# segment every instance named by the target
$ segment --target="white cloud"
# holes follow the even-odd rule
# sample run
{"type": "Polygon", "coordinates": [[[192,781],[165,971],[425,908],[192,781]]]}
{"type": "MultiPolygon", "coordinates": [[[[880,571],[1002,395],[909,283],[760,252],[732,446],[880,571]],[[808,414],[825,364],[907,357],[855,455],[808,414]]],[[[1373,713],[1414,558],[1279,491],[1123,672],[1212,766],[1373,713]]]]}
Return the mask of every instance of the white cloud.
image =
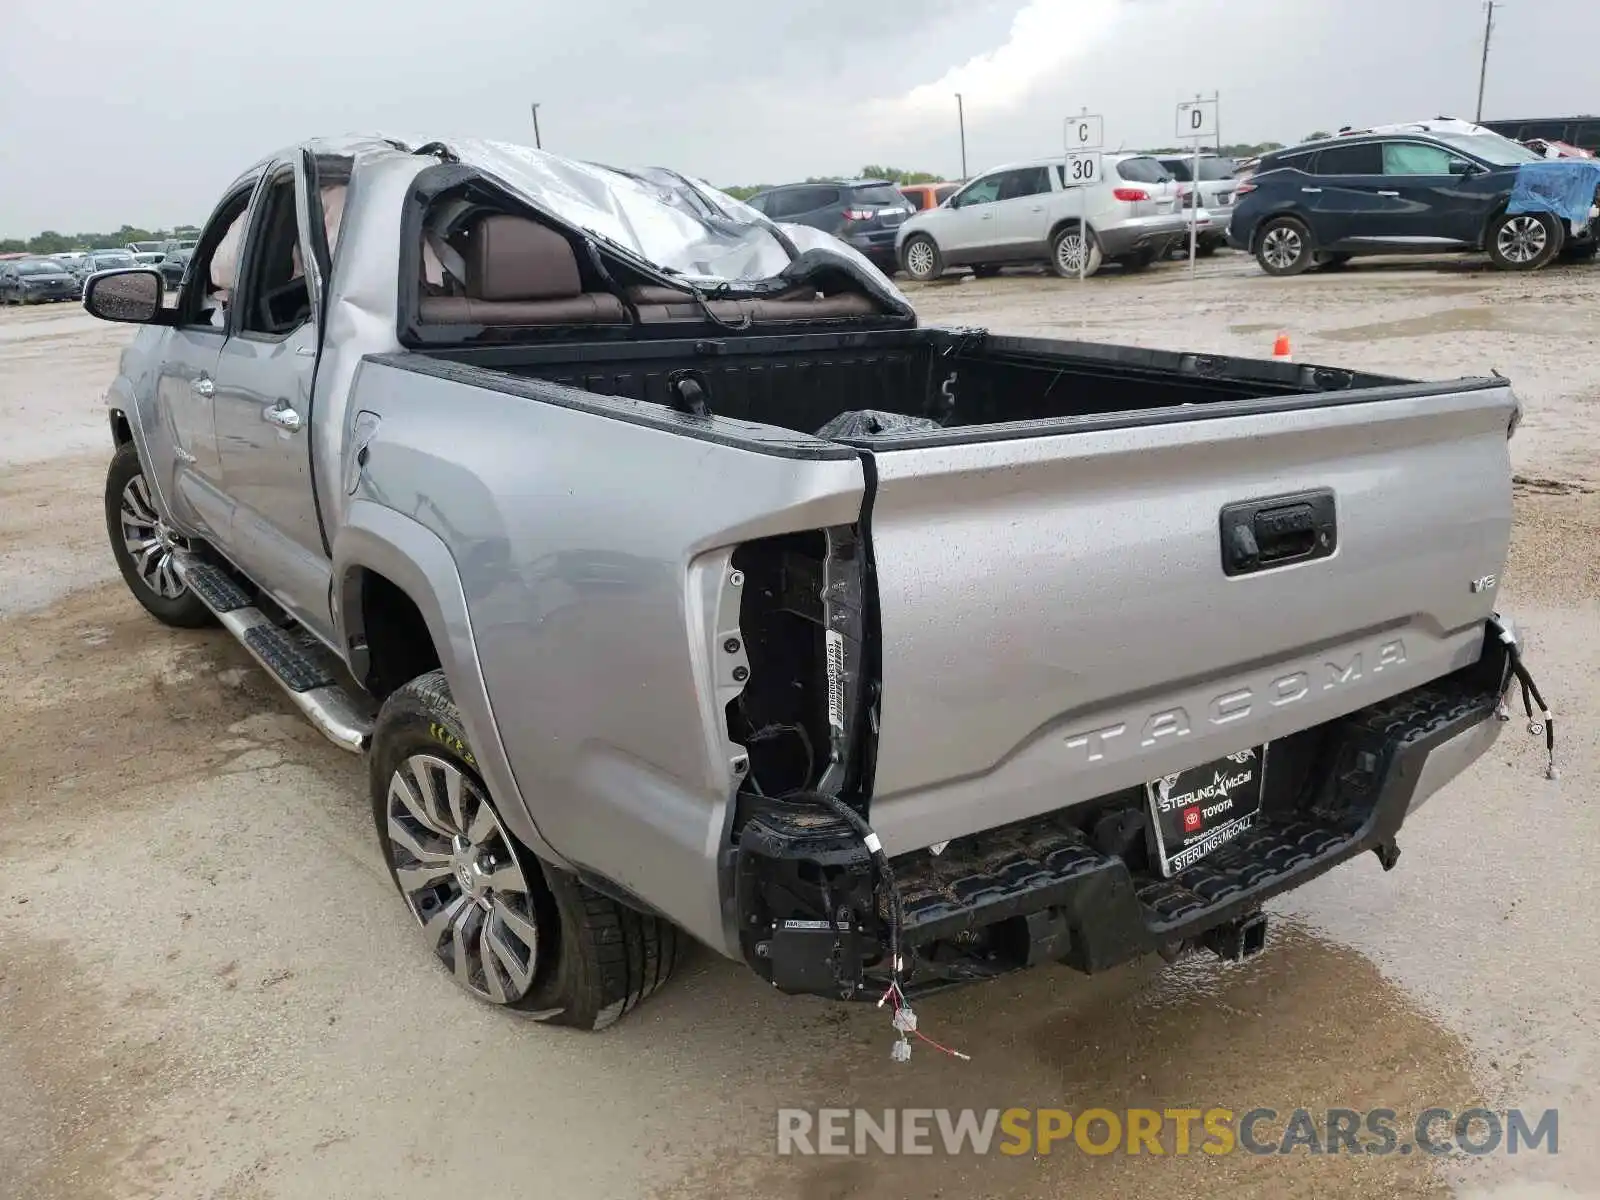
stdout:
{"type": "Polygon", "coordinates": [[[997,48],[977,55],[947,71],[936,80],[913,88],[897,101],[897,107],[908,115],[923,116],[929,109],[945,110],[951,105],[953,93],[962,93],[966,104],[993,110],[1013,107],[1021,103],[1037,85],[1048,80],[1071,60],[1091,52],[1112,26],[1124,0],[1031,0],[1014,18],[1007,40],[997,48]]]}

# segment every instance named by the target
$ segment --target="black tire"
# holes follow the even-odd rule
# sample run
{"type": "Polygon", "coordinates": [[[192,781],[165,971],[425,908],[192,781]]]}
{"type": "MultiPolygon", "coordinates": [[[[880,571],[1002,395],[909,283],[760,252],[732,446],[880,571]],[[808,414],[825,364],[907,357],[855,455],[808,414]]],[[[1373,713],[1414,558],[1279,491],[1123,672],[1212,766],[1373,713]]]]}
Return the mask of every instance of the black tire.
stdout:
{"type": "Polygon", "coordinates": [[[1592,260],[1600,250],[1600,240],[1592,238],[1586,242],[1568,243],[1563,246],[1560,252],[1560,257],[1567,261],[1576,262],[1592,260]]]}
{"type": "Polygon", "coordinates": [[[913,281],[926,282],[936,280],[943,275],[945,264],[937,244],[931,236],[924,234],[915,234],[900,248],[900,266],[913,281]]]}
{"type": "Polygon", "coordinates": [[[1000,274],[1001,270],[1000,266],[992,264],[974,264],[971,268],[975,277],[982,279],[991,278],[1000,274]]]}
{"type": "MultiPolygon", "coordinates": [[[[495,815],[497,833],[521,871],[537,924],[537,950],[530,950],[533,974],[525,993],[501,1001],[474,991],[479,998],[534,1015],[539,1020],[591,1030],[605,1029],[665,983],[676,963],[679,933],[668,921],[636,911],[591,889],[567,873],[547,866],[506,832],[480,775],[466,732],[443,672],[436,669],[400,687],[384,701],[375,725],[369,759],[369,779],[375,822],[386,865],[403,898],[406,894],[397,875],[396,847],[389,833],[389,790],[397,771],[417,754],[448,762],[470,783],[495,815]]],[[[451,876],[439,886],[460,887],[451,876]]],[[[408,907],[420,922],[421,916],[408,900],[408,907]]]]}
{"type": "Polygon", "coordinates": [[[116,449],[108,469],[104,501],[107,531],[113,555],[130,591],[142,606],[162,623],[178,628],[199,628],[215,623],[211,611],[177,577],[169,562],[172,548],[185,548],[185,543],[157,520],[135,444],[129,442],[116,449]],[[128,540],[156,542],[137,560],[128,540]]]}
{"type": "MultiPolygon", "coordinates": [[[[1052,235],[1049,246],[1048,266],[1053,273],[1062,278],[1076,278],[1081,273],[1076,265],[1076,253],[1069,249],[1069,242],[1077,239],[1079,235],[1078,222],[1074,221],[1059,229],[1052,235]]],[[[1104,255],[1096,234],[1091,227],[1086,237],[1087,255],[1081,274],[1085,277],[1094,276],[1104,263],[1104,255]]]]}
{"type": "Polygon", "coordinates": [[[1256,235],[1255,256],[1263,271],[1270,275],[1284,277],[1301,274],[1312,266],[1314,261],[1314,247],[1310,230],[1295,217],[1278,217],[1267,222],[1256,235]]]}
{"type": "Polygon", "coordinates": [[[1529,271],[1540,269],[1549,263],[1559,252],[1565,240],[1564,229],[1557,218],[1547,213],[1502,214],[1490,223],[1486,238],[1489,257],[1495,267],[1502,270],[1529,271]]]}

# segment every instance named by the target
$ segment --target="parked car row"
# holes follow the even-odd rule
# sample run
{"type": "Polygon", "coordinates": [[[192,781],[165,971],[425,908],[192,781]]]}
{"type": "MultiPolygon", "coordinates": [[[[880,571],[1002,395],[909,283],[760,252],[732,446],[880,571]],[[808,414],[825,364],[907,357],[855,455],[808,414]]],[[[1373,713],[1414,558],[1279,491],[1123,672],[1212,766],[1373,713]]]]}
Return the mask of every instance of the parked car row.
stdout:
{"type": "Polygon", "coordinates": [[[81,299],[85,282],[92,276],[102,271],[148,266],[160,271],[169,288],[178,287],[193,245],[191,240],[188,249],[174,249],[169,252],[135,251],[128,249],[107,249],[62,253],[57,255],[24,257],[0,262],[0,303],[19,305],[81,299]]]}

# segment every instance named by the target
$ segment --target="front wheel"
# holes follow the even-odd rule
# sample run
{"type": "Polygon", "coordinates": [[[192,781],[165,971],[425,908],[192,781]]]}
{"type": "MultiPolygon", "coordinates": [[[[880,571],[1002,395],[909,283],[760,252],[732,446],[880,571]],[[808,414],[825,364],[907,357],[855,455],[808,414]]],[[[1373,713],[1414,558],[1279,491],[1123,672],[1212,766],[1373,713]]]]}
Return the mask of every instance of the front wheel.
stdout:
{"type": "Polygon", "coordinates": [[[370,791],[378,834],[392,879],[422,931],[425,946],[465,991],[491,1004],[525,1011],[550,1022],[588,1029],[604,1029],[664,983],[676,962],[677,932],[669,923],[626,907],[557,870],[547,869],[507,830],[483,782],[444,674],[436,670],[411,681],[385,699],[375,725],[369,764],[370,791]]]}
{"type": "Polygon", "coordinates": [[[1051,240],[1049,263],[1051,270],[1059,277],[1068,278],[1082,275],[1086,277],[1095,275],[1103,264],[1103,253],[1096,237],[1092,230],[1085,234],[1079,225],[1074,224],[1058,230],[1051,240]]]}
{"type": "Polygon", "coordinates": [[[1555,217],[1544,213],[1523,213],[1519,214],[1502,214],[1489,226],[1488,249],[1491,261],[1498,269],[1522,271],[1536,270],[1546,265],[1560,249],[1564,237],[1555,217]]]}
{"type": "Polygon", "coordinates": [[[105,517],[113,555],[129,589],[142,606],[165,625],[194,629],[213,623],[214,617],[201,600],[190,591],[176,569],[175,552],[187,548],[187,543],[164,522],[157,511],[134,444],[129,441],[116,450],[108,470],[104,500],[105,517]]]}
{"type": "Polygon", "coordinates": [[[1265,272],[1274,276],[1290,276],[1302,273],[1313,264],[1314,258],[1311,236],[1306,226],[1296,219],[1286,217],[1272,220],[1263,228],[1257,239],[1256,256],[1258,263],[1265,272]]]}
{"type": "Polygon", "coordinates": [[[942,257],[936,243],[928,235],[917,235],[910,238],[902,249],[901,258],[902,267],[911,279],[921,282],[927,282],[940,278],[944,269],[942,257]]]}

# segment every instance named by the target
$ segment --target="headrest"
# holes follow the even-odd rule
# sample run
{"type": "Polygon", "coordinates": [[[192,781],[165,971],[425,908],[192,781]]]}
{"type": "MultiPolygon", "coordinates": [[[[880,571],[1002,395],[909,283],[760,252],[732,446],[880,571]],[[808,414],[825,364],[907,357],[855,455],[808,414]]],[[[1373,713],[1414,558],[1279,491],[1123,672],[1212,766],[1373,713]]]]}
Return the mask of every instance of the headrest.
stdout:
{"type": "Polygon", "coordinates": [[[491,301],[523,301],[564,299],[581,295],[583,288],[574,252],[564,235],[530,220],[512,215],[495,215],[484,218],[472,232],[466,263],[466,292],[470,298],[491,301]]]}

